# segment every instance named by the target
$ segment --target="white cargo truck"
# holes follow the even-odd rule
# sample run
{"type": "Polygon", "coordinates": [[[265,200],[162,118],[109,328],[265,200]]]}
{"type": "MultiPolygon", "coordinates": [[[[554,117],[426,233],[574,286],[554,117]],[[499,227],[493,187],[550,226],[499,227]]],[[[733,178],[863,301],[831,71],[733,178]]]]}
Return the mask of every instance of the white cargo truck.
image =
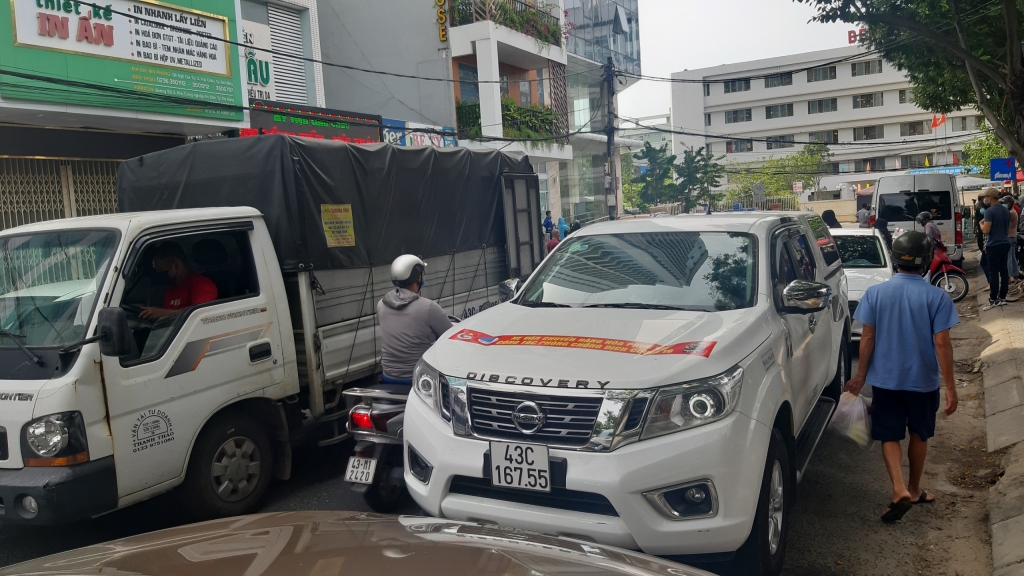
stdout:
{"type": "Polygon", "coordinates": [[[272,136],[197,143],[127,161],[118,174],[119,214],[36,223],[0,232],[0,520],[42,524],[66,522],[120,508],[178,487],[183,505],[199,516],[241,514],[256,508],[271,479],[289,478],[292,444],[300,439],[304,417],[321,421],[321,445],[345,439],[343,388],[380,370],[374,305],[390,287],[387,264],[402,251],[422,255],[428,263],[424,293],[456,316],[466,316],[495,304],[502,280],[528,275],[542,259],[537,181],[526,158],[488,152],[349,145],[272,136]],[[153,255],[171,243],[184,255],[188,269],[216,285],[216,297],[152,322],[143,308],[166,308],[167,274],[155,268],[153,255]]]}

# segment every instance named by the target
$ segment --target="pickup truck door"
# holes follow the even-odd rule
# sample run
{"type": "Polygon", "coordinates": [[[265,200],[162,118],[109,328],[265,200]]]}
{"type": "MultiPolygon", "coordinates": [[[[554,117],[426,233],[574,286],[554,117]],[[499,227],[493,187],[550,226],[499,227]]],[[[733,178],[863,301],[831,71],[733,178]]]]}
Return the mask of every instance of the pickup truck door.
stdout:
{"type": "Polygon", "coordinates": [[[816,264],[806,237],[798,226],[791,226],[776,232],[772,239],[773,268],[772,273],[774,301],[784,331],[785,347],[780,363],[793,400],[794,418],[798,430],[806,418],[817,396],[815,392],[818,386],[821,358],[817,357],[819,345],[814,338],[821,312],[808,314],[783,312],[782,291],[793,281],[798,279],[816,281],[816,264]]]}
{"type": "Polygon", "coordinates": [[[132,353],[120,358],[106,357],[102,360],[115,460],[119,498],[183,477],[191,444],[209,416],[234,399],[283,381],[282,343],[267,263],[259,252],[255,259],[251,246],[262,246],[267,232],[261,228],[254,231],[252,221],[214,227],[200,226],[145,235],[134,242],[108,305],[125,308],[134,339],[132,353]],[[217,287],[217,299],[184,308],[175,315],[151,324],[139,319],[139,306],[165,307],[161,274],[154,270],[153,254],[166,242],[176,243],[184,253],[190,270],[211,280],[217,287]]]}
{"type": "Polygon", "coordinates": [[[845,277],[839,252],[834,240],[827,226],[818,215],[809,215],[808,220],[811,234],[809,239],[813,242],[812,250],[818,258],[817,281],[827,284],[832,289],[832,299],[828,308],[818,313],[818,322],[814,331],[815,354],[821,354],[822,362],[818,365],[821,371],[819,385],[816,396],[811,400],[813,404],[831,381],[840,351],[845,354],[843,336],[847,305],[845,293],[845,277]]]}

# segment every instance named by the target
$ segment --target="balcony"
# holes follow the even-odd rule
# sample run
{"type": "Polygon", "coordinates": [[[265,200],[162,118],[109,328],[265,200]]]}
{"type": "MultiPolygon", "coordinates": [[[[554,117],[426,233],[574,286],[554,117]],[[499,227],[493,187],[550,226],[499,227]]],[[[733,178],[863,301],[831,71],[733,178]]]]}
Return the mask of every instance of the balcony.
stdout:
{"type": "MultiPolygon", "coordinates": [[[[546,138],[555,135],[555,113],[550,107],[533,105],[529,106],[522,106],[509,97],[501,97],[501,112],[503,136],[507,138],[546,138]]],[[[456,107],[456,116],[458,131],[461,137],[481,137],[481,123],[480,104],[476,102],[459,102],[456,107]]]]}
{"type": "Polygon", "coordinates": [[[560,47],[563,40],[563,32],[558,18],[548,11],[520,0],[450,0],[451,6],[450,14],[453,27],[479,22],[490,21],[529,36],[540,42],[560,47]]]}

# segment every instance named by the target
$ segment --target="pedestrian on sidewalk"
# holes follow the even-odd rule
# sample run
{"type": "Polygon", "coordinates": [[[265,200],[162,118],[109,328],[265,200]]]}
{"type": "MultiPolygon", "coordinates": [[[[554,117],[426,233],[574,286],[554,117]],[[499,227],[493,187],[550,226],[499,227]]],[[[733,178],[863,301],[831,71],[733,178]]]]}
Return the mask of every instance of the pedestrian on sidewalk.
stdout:
{"type": "Polygon", "coordinates": [[[1012,196],[1006,195],[999,200],[1008,209],[1010,216],[1010,225],[1008,234],[1010,238],[1010,249],[1008,252],[1008,267],[1011,284],[1017,282],[1020,276],[1020,269],[1015,248],[1017,231],[1020,218],[1018,212],[1014,209],[1015,204],[1012,196]]]}
{"type": "Polygon", "coordinates": [[[822,212],[821,217],[823,221],[829,228],[836,229],[842,227],[838,220],[834,211],[832,210],[826,210],[822,212]]]}
{"type": "Polygon", "coordinates": [[[546,247],[546,252],[549,254],[555,249],[560,241],[560,234],[558,229],[554,229],[551,234],[551,239],[547,242],[546,247]]]}
{"type": "Polygon", "coordinates": [[[985,215],[980,225],[982,232],[988,235],[985,247],[986,262],[989,272],[990,293],[989,302],[982,310],[988,310],[1006,303],[1006,299],[1009,288],[1009,277],[1008,254],[1011,247],[1010,229],[1011,217],[1008,209],[999,202],[999,192],[994,188],[989,188],[982,192],[981,199],[986,206],[985,215]]]}
{"type": "Polygon", "coordinates": [[[868,287],[853,316],[863,323],[857,372],[846,386],[846,391],[858,396],[866,382],[872,386],[871,426],[873,439],[881,442],[883,459],[893,487],[891,502],[881,519],[886,522],[897,522],[915,505],[934,502],[935,496],[920,486],[927,452],[927,441],[935,435],[936,415],[940,405],[940,368],[946,391],[945,415],[950,416],[957,410],[958,400],[954,377],[954,365],[950,329],[960,322],[955,305],[942,289],[929,284],[922,276],[932,257],[931,240],[922,232],[908,231],[894,240],[891,255],[899,271],[891,280],[868,287]],[[909,484],[903,478],[901,442],[909,431],[910,437],[908,450],[909,468],[909,484]]]}
{"type": "Polygon", "coordinates": [[[870,213],[867,205],[863,205],[857,213],[856,216],[858,223],[859,228],[870,228],[870,213]]]}
{"type": "Polygon", "coordinates": [[[551,215],[551,210],[546,211],[546,216],[543,222],[543,226],[545,232],[549,238],[554,228],[554,224],[551,215]]]}

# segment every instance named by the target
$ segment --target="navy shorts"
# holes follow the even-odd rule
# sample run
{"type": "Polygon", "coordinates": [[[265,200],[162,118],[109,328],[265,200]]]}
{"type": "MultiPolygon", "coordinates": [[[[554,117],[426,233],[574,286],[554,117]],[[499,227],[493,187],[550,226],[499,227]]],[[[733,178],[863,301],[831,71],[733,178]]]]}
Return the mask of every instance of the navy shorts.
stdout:
{"type": "Polygon", "coordinates": [[[872,386],[871,429],[873,439],[881,442],[900,441],[905,438],[907,430],[918,435],[923,440],[927,440],[935,435],[937,413],[940,403],[940,394],[938,389],[932,392],[918,392],[886,389],[872,386]]]}

